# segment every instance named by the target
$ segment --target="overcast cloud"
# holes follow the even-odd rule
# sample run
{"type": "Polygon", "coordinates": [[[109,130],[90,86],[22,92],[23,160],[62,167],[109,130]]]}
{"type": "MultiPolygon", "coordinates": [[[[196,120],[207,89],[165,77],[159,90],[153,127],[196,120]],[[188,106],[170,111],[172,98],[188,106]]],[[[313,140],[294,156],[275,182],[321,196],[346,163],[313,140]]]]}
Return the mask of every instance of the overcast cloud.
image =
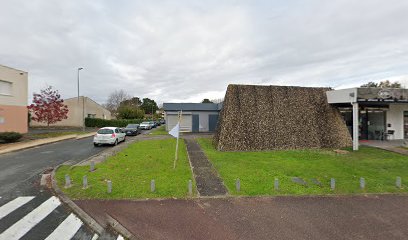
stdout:
{"type": "Polygon", "coordinates": [[[358,86],[365,82],[386,79],[401,81],[408,86],[408,31],[407,22],[408,0],[338,0],[334,1],[320,0],[266,1],[136,1],[90,1],[0,0],[0,64],[24,70],[29,72],[30,102],[32,93],[48,85],[56,87],[65,98],[77,96],[76,67],[83,67],[81,74],[81,95],[86,95],[101,103],[105,102],[109,93],[116,89],[125,89],[130,95],[153,98],[158,102],[197,102],[205,98],[222,98],[229,83],[280,85],[325,86],[340,88],[358,86]]]}

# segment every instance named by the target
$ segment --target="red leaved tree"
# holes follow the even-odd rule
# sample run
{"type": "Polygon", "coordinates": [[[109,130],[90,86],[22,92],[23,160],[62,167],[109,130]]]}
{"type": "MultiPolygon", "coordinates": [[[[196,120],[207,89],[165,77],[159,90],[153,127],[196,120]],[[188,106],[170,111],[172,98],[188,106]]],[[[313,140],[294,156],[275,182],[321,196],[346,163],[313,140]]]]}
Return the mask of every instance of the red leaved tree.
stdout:
{"type": "Polygon", "coordinates": [[[33,115],[31,119],[36,121],[41,122],[47,123],[47,127],[51,124],[55,123],[64,119],[67,119],[68,109],[67,105],[64,105],[63,102],[64,102],[57,90],[53,90],[51,86],[41,90],[41,94],[33,93],[33,102],[28,108],[32,111],[32,115],[33,115]]]}

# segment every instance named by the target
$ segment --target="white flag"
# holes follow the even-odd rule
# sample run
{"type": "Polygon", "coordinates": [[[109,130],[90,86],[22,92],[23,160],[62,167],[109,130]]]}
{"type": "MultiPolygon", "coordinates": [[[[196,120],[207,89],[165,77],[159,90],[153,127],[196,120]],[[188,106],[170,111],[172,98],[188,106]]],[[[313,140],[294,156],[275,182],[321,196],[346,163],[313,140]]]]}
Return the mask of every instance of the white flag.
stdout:
{"type": "Polygon", "coordinates": [[[179,136],[179,129],[180,127],[178,122],[177,125],[170,130],[169,133],[171,135],[176,138],[180,137],[179,136]]]}

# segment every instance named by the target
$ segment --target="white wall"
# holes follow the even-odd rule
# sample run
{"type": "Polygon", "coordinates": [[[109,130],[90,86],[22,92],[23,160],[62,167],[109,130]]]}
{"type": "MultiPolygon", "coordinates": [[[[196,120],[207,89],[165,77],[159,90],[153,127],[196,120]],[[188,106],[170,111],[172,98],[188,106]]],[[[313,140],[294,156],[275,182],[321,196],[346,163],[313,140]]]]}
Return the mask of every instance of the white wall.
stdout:
{"type": "Polygon", "coordinates": [[[356,102],[357,96],[357,88],[350,88],[352,89],[347,89],[335,90],[327,91],[326,93],[328,101],[328,103],[349,103],[356,102]],[[353,94],[355,95],[353,96],[349,96],[353,94]]]}
{"type": "MultiPolygon", "coordinates": [[[[190,112],[183,112],[183,114],[181,126],[181,131],[186,131],[191,132],[192,130],[192,114],[196,114],[199,115],[199,132],[208,132],[209,130],[209,115],[218,114],[220,114],[216,111],[194,111],[190,112]]],[[[177,112],[166,112],[166,118],[165,116],[166,122],[166,130],[169,131],[177,124],[177,112]]]]}
{"type": "Polygon", "coordinates": [[[387,126],[387,130],[395,130],[395,131],[394,135],[395,139],[403,139],[404,137],[404,125],[403,127],[404,121],[404,111],[408,111],[408,104],[390,104],[389,110],[387,111],[386,116],[387,121],[386,122],[387,126]],[[388,124],[391,124],[391,127],[388,127],[388,124]]]}

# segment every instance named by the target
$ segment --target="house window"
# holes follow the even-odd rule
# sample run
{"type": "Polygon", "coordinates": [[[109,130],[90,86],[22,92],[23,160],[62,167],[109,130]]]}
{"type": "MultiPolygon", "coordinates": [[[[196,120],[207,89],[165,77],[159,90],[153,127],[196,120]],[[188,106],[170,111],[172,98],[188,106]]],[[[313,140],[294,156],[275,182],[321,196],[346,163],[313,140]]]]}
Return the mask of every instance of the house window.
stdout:
{"type": "Polygon", "coordinates": [[[12,83],[10,82],[0,80],[0,94],[5,95],[12,95],[12,83]]]}
{"type": "Polygon", "coordinates": [[[88,118],[96,118],[96,114],[88,114],[88,118]]]}

